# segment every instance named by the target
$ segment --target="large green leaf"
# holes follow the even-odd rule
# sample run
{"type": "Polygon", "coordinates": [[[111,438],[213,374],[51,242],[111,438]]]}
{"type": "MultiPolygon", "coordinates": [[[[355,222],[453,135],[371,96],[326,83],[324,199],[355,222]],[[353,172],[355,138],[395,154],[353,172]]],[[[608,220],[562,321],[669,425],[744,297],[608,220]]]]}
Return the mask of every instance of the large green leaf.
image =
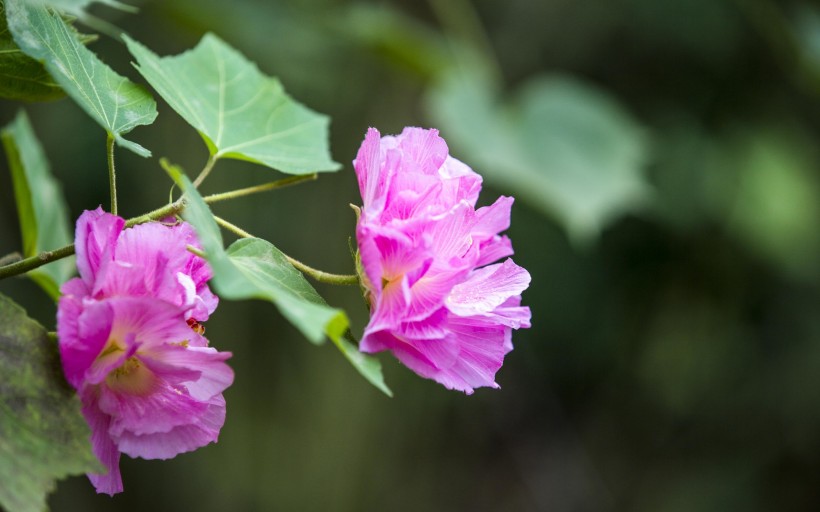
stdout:
{"type": "MultiPolygon", "coordinates": [[[[4,128],[0,136],[7,155],[12,177],[20,222],[23,246],[23,257],[33,256],[44,250],[52,250],[69,244],[73,241],[67,206],[60,185],[52,175],[45,155],[25,113],[22,109],[13,122],[4,128]]],[[[39,284],[55,299],[59,296],[59,286],[72,276],[74,269],[74,257],[59,260],[33,270],[27,274],[39,284]]]]}
{"type": "Polygon", "coordinates": [[[122,136],[137,126],[151,124],[157,115],[155,102],[150,94],[142,87],[117,74],[82,44],[80,37],[59,15],[40,4],[31,4],[23,0],[6,0],[8,26],[18,46],[28,55],[44,63],[46,69],[62,88],[98,123],[116,140],[117,144],[143,156],[150,156],[150,152],[138,144],[127,140],[122,136]]]}
{"type": "Polygon", "coordinates": [[[490,79],[483,73],[458,70],[447,74],[429,96],[429,112],[460,157],[477,168],[489,181],[509,190],[542,211],[557,218],[576,240],[584,241],[595,235],[613,218],[642,205],[650,191],[643,174],[646,152],[645,136],[642,129],[615,100],[601,90],[567,77],[541,77],[530,80],[515,98],[500,100],[490,79]]]}
{"type": "Polygon", "coordinates": [[[41,63],[22,52],[14,41],[7,25],[4,5],[0,2],[0,97],[17,100],[32,101],[45,101],[59,98],[65,95],[62,89],[45,69],[41,63]]]}
{"type": "Polygon", "coordinates": [[[46,509],[46,494],[54,489],[56,480],[70,475],[103,470],[91,452],[89,429],[80,412],[80,402],[63,377],[56,343],[49,338],[44,328],[27,316],[25,311],[5,296],[0,295],[0,412],[0,505],[10,512],[40,512],[46,509]]]}
{"type": "Polygon", "coordinates": [[[360,352],[343,338],[349,324],[348,318],[342,310],[330,307],[299,271],[288,262],[286,256],[269,242],[255,238],[242,239],[235,242],[226,251],[218,228],[208,207],[186,176],[174,167],[168,166],[167,170],[178,186],[185,192],[186,206],[182,216],[195,227],[214,274],[212,282],[217,293],[222,298],[234,300],[257,298],[269,301],[276,305],[282,314],[313,343],[322,343],[327,335],[362,376],[387,395],[392,396],[384,382],[379,361],[360,352]]]}
{"type": "Polygon", "coordinates": [[[255,162],[291,174],[306,174],[315,172],[336,170],[341,167],[330,159],[328,147],[328,117],[314,112],[291,99],[284,91],[278,80],[263,75],[252,62],[212,34],[206,34],[195,48],[179,55],[161,58],[139,43],[126,37],[127,46],[138,62],[137,69],[176,112],[201,133],[214,159],[231,158],[255,162]]]}

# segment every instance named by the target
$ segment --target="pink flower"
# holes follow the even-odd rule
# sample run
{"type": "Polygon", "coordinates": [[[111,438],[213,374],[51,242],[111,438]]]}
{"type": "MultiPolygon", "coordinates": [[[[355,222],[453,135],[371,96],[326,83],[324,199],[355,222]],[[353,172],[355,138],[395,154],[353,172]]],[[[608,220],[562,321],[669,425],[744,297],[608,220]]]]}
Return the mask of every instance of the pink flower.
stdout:
{"type": "Polygon", "coordinates": [[[103,212],[100,207],[93,211],[85,211],[77,221],[75,240],[78,270],[90,296],[96,298],[120,295],[154,297],[187,309],[186,318],[192,318],[197,321],[205,321],[216,308],[218,301],[206,284],[212,275],[210,268],[204,260],[187,251],[186,245],[201,248],[192,227],[186,223],[168,225],[155,222],[138,225],[130,229],[124,230],[125,221],[119,217],[103,212]]]}
{"type": "Polygon", "coordinates": [[[510,240],[499,233],[509,228],[512,198],[502,196],[491,205],[474,209],[481,187],[481,177],[463,163],[449,156],[447,146],[436,130],[405,128],[401,135],[380,137],[379,132],[370,128],[354,162],[364,205],[356,228],[365,285],[371,306],[371,317],[359,347],[364,353],[389,350],[404,364],[423,377],[432,379],[449,388],[472,393],[474,388],[484,386],[496,387],[495,374],[503,363],[504,355],[512,350],[511,330],[530,326],[530,308],[520,306],[520,295],[529,285],[530,277],[527,271],[507,259],[500,263],[492,263],[513,253],[510,240]]]}
{"type": "Polygon", "coordinates": [[[82,411],[91,428],[92,450],[107,469],[107,474],[88,474],[99,493],[115,494],[123,489],[119,466],[120,453],[148,459],[166,459],[216,441],[225,419],[225,401],[221,393],[233,382],[233,372],[224,362],[231,354],[210,348],[197,321],[206,319],[218,302],[206,285],[211,272],[205,262],[186,250],[186,244],[197,245],[193,230],[186,224],[168,226],[158,223],[142,224],[123,231],[124,220],[98,210],[84,212],[78,220],[75,241],[80,277],[64,283],[58,307],[58,338],[64,373],[69,383],[77,389],[83,404],[82,411]]]}

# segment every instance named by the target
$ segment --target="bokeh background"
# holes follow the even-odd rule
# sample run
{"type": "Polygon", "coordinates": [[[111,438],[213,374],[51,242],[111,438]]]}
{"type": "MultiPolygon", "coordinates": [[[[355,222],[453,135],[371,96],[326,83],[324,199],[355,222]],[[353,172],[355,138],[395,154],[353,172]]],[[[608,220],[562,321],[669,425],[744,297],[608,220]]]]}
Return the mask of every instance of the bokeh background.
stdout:
{"type": "MultiPolygon", "coordinates": [[[[218,444],[164,462],[122,459],[125,494],[99,497],[83,476],[63,480],[49,500],[53,511],[155,510],[456,511],[635,511],[820,510],[820,11],[812,1],[734,0],[469,0],[352,2],[328,0],[145,0],[138,14],[123,14],[98,5],[91,10],[163,55],[190,49],[207,30],[215,32],[284,84],[292,97],[331,117],[331,148],[343,171],[295,188],[214,206],[217,213],[317,268],[343,273],[353,270],[347,246],[356,221],[347,203],[360,203],[351,162],[368,125],[393,134],[408,125],[438,126],[454,154],[485,176],[484,205],[501,194],[516,195],[511,230],[516,262],[530,270],[532,283],[523,300],[532,310],[532,328],[514,333],[514,346],[497,378],[502,390],[481,389],[468,397],[419,378],[384,353],[380,357],[395,397],[389,400],[361,378],[334,348],[310,346],[267,302],[223,302],[206,327],[212,344],[234,353],[235,384],[226,392],[229,415],[218,444]]],[[[107,201],[105,134],[70,100],[25,106],[67,196],[72,216],[107,201]]],[[[160,99],[158,121],[133,131],[133,139],[195,174],[208,157],[200,137],[160,99]]],[[[120,210],[127,217],[164,204],[171,185],[155,159],[147,160],[119,150],[120,210]]],[[[209,193],[276,179],[278,173],[248,163],[222,161],[202,189],[209,193]]],[[[55,309],[32,283],[19,279],[0,282],[0,291],[15,298],[46,326],[53,326],[55,309]]],[[[6,162],[0,174],[0,254],[14,251],[20,242],[6,162]]],[[[359,333],[368,316],[357,289],[316,285],[330,303],[346,309],[359,333]]],[[[116,70],[143,84],[122,44],[105,35],[91,47],[116,70]]],[[[0,121],[5,125],[22,105],[3,100],[0,121]]]]}

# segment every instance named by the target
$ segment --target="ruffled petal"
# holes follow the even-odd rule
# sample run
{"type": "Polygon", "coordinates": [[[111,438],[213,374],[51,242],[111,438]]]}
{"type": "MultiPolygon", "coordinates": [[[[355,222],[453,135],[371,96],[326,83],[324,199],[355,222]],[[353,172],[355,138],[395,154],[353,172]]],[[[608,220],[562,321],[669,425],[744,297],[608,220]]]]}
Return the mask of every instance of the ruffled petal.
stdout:
{"type": "Polygon", "coordinates": [[[450,155],[445,161],[439,170],[439,175],[443,178],[442,201],[450,204],[454,204],[463,201],[467,201],[471,206],[475,206],[479,195],[482,183],[482,178],[465,164],[450,155]]]}
{"type": "Polygon", "coordinates": [[[89,288],[93,288],[97,272],[102,262],[109,260],[114,257],[115,242],[124,228],[125,221],[121,218],[103,211],[100,206],[96,210],[84,212],[77,220],[75,235],[75,246],[77,266],[80,276],[89,288]]]}
{"type": "Polygon", "coordinates": [[[207,404],[190,396],[185,388],[172,386],[161,380],[154,377],[151,391],[141,396],[115,392],[102,385],[98,404],[100,410],[112,417],[109,433],[115,440],[127,432],[138,435],[168,432],[176,427],[187,425],[205,412],[207,404]]]}
{"type": "Polygon", "coordinates": [[[111,417],[102,412],[97,406],[97,389],[89,387],[81,393],[83,415],[89,425],[91,432],[91,443],[93,453],[107,470],[104,474],[91,473],[87,475],[98,493],[113,495],[123,491],[123,486],[119,466],[120,452],[108,433],[111,417]]]}
{"type": "Polygon", "coordinates": [[[435,176],[446,159],[449,151],[446,142],[439,135],[438,129],[425,129],[414,127],[406,127],[397,138],[402,155],[403,172],[416,172],[435,176]]]}
{"type": "Polygon", "coordinates": [[[176,305],[147,297],[113,297],[105,301],[113,310],[113,325],[111,331],[111,337],[122,342],[130,334],[134,334],[137,340],[145,349],[167,343],[182,343],[197,337],[196,333],[186,324],[184,317],[184,310],[176,305]]]}
{"type": "Polygon", "coordinates": [[[222,395],[217,395],[205,403],[205,410],[200,414],[191,418],[190,423],[178,426],[168,431],[142,435],[127,431],[118,436],[117,440],[120,451],[132,457],[140,457],[146,459],[167,459],[172,458],[181,453],[189,452],[218,440],[219,433],[224,423],[226,414],[225,401],[222,395]]]}
{"type": "Polygon", "coordinates": [[[510,224],[511,208],[514,201],[512,197],[501,196],[492,205],[480,208],[476,212],[476,222],[473,233],[477,240],[484,240],[492,237],[509,228],[510,224]]]}
{"type": "Polygon", "coordinates": [[[422,377],[432,379],[446,385],[452,389],[462,389],[442,380],[447,374],[447,370],[457,362],[459,355],[459,350],[456,339],[451,335],[440,339],[407,341],[399,338],[389,331],[381,331],[366,335],[360,344],[360,350],[369,353],[373,353],[389,349],[400,362],[422,377]]]}
{"type": "Polygon", "coordinates": [[[366,135],[365,140],[361,146],[354,161],[354,167],[358,181],[361,195],[364,201],[364,209],[370,209],[374,202],[377,192],[383,189],[386,176],[380,172],[381,157],[380,146],[380,135],[378,130],[374,128],[369,128],[366,135]]]}
{"type": "Polygon", "coordinates": [[[487,264],[492,263],[502,258],[510,256],[514,253],[510,239],[506,235],[496,236],[484,241],[479,244],[479,256],[476,262],[477,267],[483,266],[487,264]]]}
{"type": "Polygon", "coordinates": [[[234,377],[234,371],[224,362],[233,355],[229,352],[218,352],[215,348],[205,347],[185,347],[174,345],[166,345],[146,351],[140,355],[142,361],[156,374],[161,378],[183,385],[194,400],[206,401],[221,393],[232,384],[234,377]]]}
{"type": "MultiPolygon", "coordinates": [[[[60,298],[58,309],[58,343],[64,373],[68,382],[77,389],[81,388],[85,379],[85,375],[107,343],[113,324],[113,312],[108,304],[91,301],[86,304],[86,300],[73,295],[65,295],[60,298]]],[[[71,289],[80,285],[69,285],[63,289],[71,289]]]]}
{"type": "Polygon", "coordinates": [[[473,272],[466,281],[453,287],[451,294],[447,297],[446,304],[449,310],[457,316],[468,316],[489,313],[512,297],[521,294],[528,286],[530,282],[530,275],[525,269],[514,264],[509,258],[502,263],[480,268],[473,272]]]}

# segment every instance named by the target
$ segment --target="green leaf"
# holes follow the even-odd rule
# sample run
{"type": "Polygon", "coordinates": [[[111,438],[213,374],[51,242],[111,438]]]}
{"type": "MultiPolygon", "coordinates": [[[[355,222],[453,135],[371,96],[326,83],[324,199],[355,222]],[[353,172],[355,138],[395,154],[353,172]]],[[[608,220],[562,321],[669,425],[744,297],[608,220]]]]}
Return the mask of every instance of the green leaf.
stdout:
{"type": "Polygon", "coordinates": [[[25,311],[5,296],[0,295],[0,373],[3,377],[0,381],[0,505],[10,512],[39,512],[46,509],[46,494],[54,489],[56,480],[71,475],[103,470],[91,451],[89,429],[80,412],[80,402],[63,377],[56,343],[49,338],[44,328],[27,316],[25,311]]]}
{"type": "Polygon", "coordinates": [[[14,41],[7,25],[4,5],[0,2],[0,97],[16,100],[31,101],[44,101],[56,99],[65,96],[64,92],[45,69],[41,63],[22,52],[14,41]]]}
{"type": "MultiPolygon", "coordinates": [[[[51,173],[46,157],[25,113],[22,109],[13,122],[4,128],[0,134],[10,167],[20,221],[23,246],[23,257],[33,256],[44,250],[52,250],[70,244],[72,240],[72,232],[69,220],[68,209],[60,185],[51,173]]],[[[55,301],[59,296],[59,286],[71,277],[74,271],[74,258],[64,258],[28,272],[27,275],[37,282],[55,301]]]]}
{"type": "MultiPolygon", "coordinates": [[[[323,343],[325,334],[332,339],[339,339],[348,328],[348,319],[342,310],[328,307],[302,274],[289,263],[284,255],[269,242],[259,239],[242,239],[233,243],[226,252],[228,259],[239,274],[231,273],[231,278],[226,280],[215,279],[217,290],[230,299],[258,298],[270,300],[278,306],[283,315],[301,331],[313,343],[323,343]]],[[[217,277],[218,271],[214,270],[217,277]]]]}
{"type": "Polygon", "coordinates": [[[447,139],[466,162],[471,164],[491,182],[509,190],[535,207],[560,221],[575,240],[583,242],[594,236],[612,219],[643,204],[649,195],[649,187],[643,175],[647,147],[643,130],[614,99],[602,91],[567,77],[540,77],[530,80],[516,97],[497,103],[499,99],[490,80],[483,74],[463,70],[449,73],[428,96],[429,112],[447,139]]]}
{"type": "Polygon", "coordinates": [[[115,73],[92,52],[85,47],[76,32],[64,22],[60,15],[39,4],[29,4],[23,0],[6,0],[7,18],[10,31],[19,47],[30,56],[44,63],[46,69],[63,89],[99,124],[116,140],[117,144],[145,157],[150,156],[150,152],[138,144],[127,140],[122,136],[137,126],[151,124],[157,115],[155,101],[144,88],[115,73]]]}
{"type": "Polygon", "coordinates": [[[381,364],[377,358],[364,354],[358,350],[357,346],[343,338],[333,340],[337,347],[360,374],[374,386],[391,398],[393,392],[389,389],[384,381],[381,364]]]}
{"type": "Polygon", "coordinates": [[[284,91],[278,80],[263,75],[252,62],[212,34],[206,34],[196,48],[179,55],[161,58],[136,41],[125,37],[129,49],[138,62],[137,69],[171,107],[200,133],[214,158],[232,158],[254,162],[290,174],[302,174],[337,170],[341,167],[330,159],[328,147],[328,118],[312,111],[290,98],[284,91]]]}
{"type": "Polygon", "coordinates": [[[212,282],[218,295],[223,298],[233,300],[257,298],[269,301],[276,305],[282,314],[313,343],[322,344],[327,335],[361,375],[386,394],[392,396],[383,379],[379,360],[359,352],[354,346],[343,339],[349,325],[348,318],[342,310],[330,307],[308,282],[303,275],[290,264],[284,254],[267,241],[254,238],[242,239],[235,242],[225,252],[219,229],[208,207],[186,176],[176,167],[164,164],[170,176],[185,194],[186,205],[182,215],[196,230],[214,274],[212,282]]]}

